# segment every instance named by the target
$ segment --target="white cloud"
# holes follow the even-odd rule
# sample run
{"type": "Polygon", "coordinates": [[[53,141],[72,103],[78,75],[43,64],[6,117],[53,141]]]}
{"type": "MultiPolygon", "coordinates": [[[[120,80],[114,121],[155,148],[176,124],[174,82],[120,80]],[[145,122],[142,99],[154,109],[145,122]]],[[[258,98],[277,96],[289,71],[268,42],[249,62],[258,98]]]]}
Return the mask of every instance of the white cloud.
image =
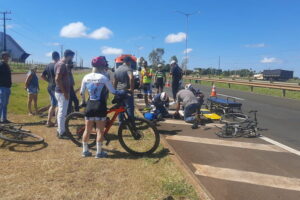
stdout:
{"type": "Polygon", "coordinates": [[[60,46],[61,44],[57,42],[48,42],[50,43],[45,43],[45,45],[50,46],[60,46]]]}
{"type": "Polygon", "coordinates": [[[143,50],[144,48],[145,47],[142,46],[138,47],[138,50],[143,50]]]}
{"type": "Polygon", "coordinates": [[[5,27],[8,29],[13,29],[14,27],[14,25],[9,24],[5,27]]]}
{"type": "Polygon", "coordinates": [[[173,33],[168,35],[165,39],[165,42],[168,43],[176,43],[184,41],[186,38],[186,34],[182,32],[178,32],[180,33],[174,34],[173,33]]]}
{"type": "Polygon", "coordinates": [[[280,63],[281,61],[281,60],[274,57],[265,57],[259,62],[264,63],[280,63]]]}
{"type": "Polygon", "coordinates": [[[265,43],[259,43],[257,44],[246,44],[245,47],[248,48],[264,48],[266,46],[265,43]]]}
{"type": "Polygon", "coordinates": [[[188,48],[183,51],[184,54],[192,52],[193,49],[192,48],[188,48]]]}
{"type": "Polygon", "coordinates": [[[61,37],[72,38],[76,38],[85,37],[87,36],[86,32],[87,28],[82,22],[73,22],[75,23],[71,23],[65,26],[61,29],[60,34],[61,37]]]}
{"type": "Polygon", "coordinates": [[[100,49],[102,49],[101,53],[102,51],[102,54],[109,55],[119,55],[123,53],[123,49],[110,47],[106,46],[105,46],[100,49]]]}
{"type": "Polygon", "coordinates": [[[113,32],[109,29],[106,27],[102,27],[93,31],[90,33],[89,34],[87,33],[88,27],[85,26],[84,23],[80,22],[74,22],[65,26],[61,29],[60,34],[61,37],[72,38],[85,38],[98,39],[96,40],[103,39],[109,39],[113,34],[113,32]]]}
{"type": "Polygon", "coordinates": [[[109,39],[113,34],[113,32],[109,29],[105,27],[102,27],[94,31],[90,34],[89,33],[89,38],[96,39],[109,39]]]}
{"type": "Polygon", "coordinates": [[[49,52],[44,55],[47,57],[52,57],[52,52],[49,52]]]}

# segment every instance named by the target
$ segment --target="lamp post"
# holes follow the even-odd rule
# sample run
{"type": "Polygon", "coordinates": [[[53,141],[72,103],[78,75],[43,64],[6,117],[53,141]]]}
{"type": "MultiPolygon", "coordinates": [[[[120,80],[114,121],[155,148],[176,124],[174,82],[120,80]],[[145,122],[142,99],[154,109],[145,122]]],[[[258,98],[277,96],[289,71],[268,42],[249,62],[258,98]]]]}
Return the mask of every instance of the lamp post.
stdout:
{"type": "Polygon", "coordinates": [[[189,24],[189,18],[192,14],[193,15],[200,13],[201,12],[197,11],[192,13],[187,13],[180,11],[176,10],[176,12],[185,16],[186,18],[186,31],[185,44],[186,48],[185,53],[186,57],[185,58],[186,61],[185,66],[185,74],[186,76],[186,71],[188,67],[188,40],[189,24]]]}

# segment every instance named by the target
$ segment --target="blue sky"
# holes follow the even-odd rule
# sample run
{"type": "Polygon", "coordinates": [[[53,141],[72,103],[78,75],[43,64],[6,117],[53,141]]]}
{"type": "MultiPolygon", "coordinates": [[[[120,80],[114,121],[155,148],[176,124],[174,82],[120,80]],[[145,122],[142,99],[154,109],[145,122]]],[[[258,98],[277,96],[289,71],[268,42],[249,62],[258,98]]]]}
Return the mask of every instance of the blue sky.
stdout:
{"type": "Polygon", "coordinates": [[[185,48],[184,35],[186,31],[185,17],[175,12],[177,10],[188,12],[200,11],[200,13],[190,17],[189,36],[189,61],[189,68],[200,67],[218,67],[218,57],[221,56],[221,69],[228,69],[251,68],[257,70],[281,68],[292,70],[300,77],[300,28],[299,24],[300,14],[300,1],[294,0],[186,0],[129,0],[125,1],[109,0],[87,0],[83,1],[59,0],[46,1],[40,0],[0,0],[0,10],[10,10],[12,20],[8,22],[9,26],[8,33],[28,52],[32,54],[28,59],[43,62],[49,62],[50,58],[45,55],[53,50],[61,49],[57,44],[63,44],[64,48],[75,49],[88,66],[92,57],[105,54],[112,62],[119,52],[134,54],[140,56],[148,57],[149,52],[154,48],[160,47],[165,49],[165,60],[169,61],[170,56],[175,55],[181,60],[184,56],[183,52],[185,48]],[[166,39],[169,34],[175,34],[167,41],[166,39]],[[152,40],[151,36],[156,36],[152,40]]]}

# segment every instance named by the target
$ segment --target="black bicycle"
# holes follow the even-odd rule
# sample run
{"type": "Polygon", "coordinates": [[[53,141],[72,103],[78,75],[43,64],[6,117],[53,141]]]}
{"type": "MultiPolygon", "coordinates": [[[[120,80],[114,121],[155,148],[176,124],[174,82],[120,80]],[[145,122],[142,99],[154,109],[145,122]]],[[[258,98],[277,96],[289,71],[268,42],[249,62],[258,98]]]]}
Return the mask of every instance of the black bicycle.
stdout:
{"type": "Polygon", "coordinates": [[[22,126],[18,126],[9,124],[10,125],[0,125],[0,139],[2,139],[9,142],[21,144],[40,144],[44,142],[44,138],[43,138],[40,136],[33,134],[28,130],[26,130],[22,129],[22,126]]]}
{"type": "Polygon", "coordinates": [[[253,113],[253,118],[250,118],[246,115],[242,113],[231,113],[224,115],[221,121],[221,122],[225,125],[219,129],[222,130],[216,133],[216,135],[220,137],[226,138],[241,137],[257,137],[261,135],[258,132],[258,128],[257,113],[258,112],[253,110],[248,113],[253,113]]]}

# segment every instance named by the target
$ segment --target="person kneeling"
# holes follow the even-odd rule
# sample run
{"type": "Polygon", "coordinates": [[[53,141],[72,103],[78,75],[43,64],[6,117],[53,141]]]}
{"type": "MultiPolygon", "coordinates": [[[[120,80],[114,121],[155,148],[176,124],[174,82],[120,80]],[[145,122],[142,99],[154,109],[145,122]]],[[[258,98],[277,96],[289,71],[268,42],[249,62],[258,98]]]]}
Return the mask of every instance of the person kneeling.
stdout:
{"type": "Polygon", "coordinates": [[[161,92],[163,93],[160,93],[154,96],[153,101],[152,99],[152,104],[154,105],[156,110],[155,110],[157,113],[162,115],[162,117],[166,118],[170,117],[169,113],[167,109],[169,106],[169,98],[166,92],[161,92]]]}
{"type": "Polygon", "coordinates": [[[112,85],[108,78],[103,74],[103,70],[108,66],[105,56],[100,56],[93,59],[92,62],[93,69],[92,73],[85,75],[82,81],[81,89],[80,93],[82,97],[82,103],[85,104],[85,91],[88,90],[89,98],[86,104],[85,115],[85,131],[82,138],[83,146],[83,151],[82,156],[85,157],[92,156],[92,154],[88,148],[88,142],[90,134],[95,124],[96,124],[97,140],[96,138],[97,146],[97,152],[95,158],[100,158],[107,157],[107,153],[102,150],[102,144],[104,140],[104,133],[107,111],[106,102],[106,98],[103,99],[103,95],[101,95],[103,89],[106,86],[110,92],[116,95],[119,91],[115,90],[112,85]]]}
{"type": "Polygon", "coordinates": [[[197,119],[196,118],[195,114],[199,114],[200,112],[200,105],[198,100],[194,93],[188,89],[183,89],[178,92],[176,96],[176,100],[177,104],[176,111],[174,115],[179,115],[180,106],[182,102],[182,104],[184,108],[184,120],[189,123],[195,123],[197,119]]]}

